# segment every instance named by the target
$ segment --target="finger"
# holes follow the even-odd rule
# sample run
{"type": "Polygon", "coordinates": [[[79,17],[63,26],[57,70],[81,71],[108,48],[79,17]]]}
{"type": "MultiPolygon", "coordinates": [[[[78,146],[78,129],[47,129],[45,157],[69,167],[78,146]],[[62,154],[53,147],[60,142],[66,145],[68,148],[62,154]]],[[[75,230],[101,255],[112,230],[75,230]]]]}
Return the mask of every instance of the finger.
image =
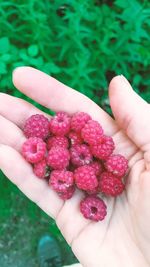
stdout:
{"type": "Polygon", "coordinates": [[[0,143],[6,145],[10,146],[19,151],[21,150],[21,147],[23,143],[24,143],[26,139],[22,132],[20,128],[19,128],[14,124],[10,121],[0,115],[0,126],[1,124],[0,133],[0,143]]]}
{"type": "Polygon", "coordinates": [[[26,196],[34,202],[43,210],[50,216],[53,218],[56,218],[63,205],[63,200],[59,199],[55,192],[50,189],[45,180],[38,179],[33,173],[33,171],[31,165],[27,163],[19,153],[11,147],[0,144],[0,168],[3,172],[26,196]]]}
{"type": "Polygon", "coordinates": [[[138,95],[136,93],[132,88],[128,81],[122,76],[118,76],[114,78],[111,80],[109,88],[110,103],[112,110],[116,120],[121,128],[125,130],[126,133],[133,142],[139,147],[145,150],[147,145],[150,143],[150,107],[146,101],[145,101],[138,95]]]}
{"type": "Polygon", "coordinates": [[[46,114],[31,104],[24,100],[19,98],[15,97],[2,93],[0,93],[0,114],[4,117],[11,121],[15,124],[22,128],[27,118],[34,114],[42,114],[47,117],[49,118],[49,116],[50,115],[46,114]]]}
{"type": "Polygon", "coordinates": [[[22,92],[42,105],[55,111],[59,111],[62,110],[67,112],[71,114],[78,111],[82,111],[87,112],[95,119],[99,121],[106,130],[107,134],[113,134],[116,132],[117,128],[114,122],[110,116],[96,105],[93,101],[88,98],[87,97],[63,84],[55,79],[40,71],[30,67],[20,67],[15,70],[13,76],[13,81],[15,86],[22,92]]]}

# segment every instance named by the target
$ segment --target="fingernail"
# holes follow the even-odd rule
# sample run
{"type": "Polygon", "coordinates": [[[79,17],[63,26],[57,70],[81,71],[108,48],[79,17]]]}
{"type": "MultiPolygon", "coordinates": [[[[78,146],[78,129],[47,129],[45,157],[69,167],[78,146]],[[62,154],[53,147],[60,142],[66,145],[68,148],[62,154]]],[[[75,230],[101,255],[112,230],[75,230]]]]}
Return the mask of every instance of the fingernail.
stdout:
{"type": "Polygon", "coordinates": [[[23,68],[24,66],[25,65],[17,67],[13,70],[12,74],[14,75],[18,70],[19,69],[23,68]]]}
{"type": "Polygon", "coordinates": [[[121,80],[127,84],[127,85],[131,84],[129,82],[124,75],[121,74],[120,76],[121,80]]]}
{"type": "Polygon", "coordinates": [[[14,73],[21,67],[17,67],[13,70],[12,75],[16,74],[14,73]]]}

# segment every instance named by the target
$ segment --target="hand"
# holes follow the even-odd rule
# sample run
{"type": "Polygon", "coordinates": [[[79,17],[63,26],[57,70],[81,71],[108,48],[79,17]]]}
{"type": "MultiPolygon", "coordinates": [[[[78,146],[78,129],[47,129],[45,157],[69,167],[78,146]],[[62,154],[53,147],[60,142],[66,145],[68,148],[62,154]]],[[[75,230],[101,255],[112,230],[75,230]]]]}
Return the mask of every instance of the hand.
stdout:
{"type": "Polygon", "coordinates": [[[150,106],[135,93],[126,79],[122,76],[115,77],[111,82],[109,88],[110,103],[115,119],[115,121],[107,114],[88,98],[39,71],[29,67],[21,67],[16,70],[13,75],[13,80],[16,87],[22,92],[41,104],[55,111],[62,110],[71,113],[78,111],[83,111],[87,112],[95,119],[99,121],[105,130],[106,134],[113,136],[116,146],[116,153],[120,153],[129,159],[130,170],[127,181],[127,186],[125,192],[116,199],[107,199],[108,213],[104,221],[96,223],[85,220],[79,211],[79,202],[82,196],[82,193],[75,194],[73,198],[65,202],[58,198],[55,192],[48,187],[45,181],[36,178],[31,167],[20,154],[21,145],[25,139],[21,129],[26,119],[33,114],[42,113],[38,109],[25,101],[5,94],[0,93],[0,167],[7,177],[20,188],[21,191],[26,195],[55,220],[62,233],[71,247],[76,256],[84,267],[136,267],[145,267],[150,265],[150,256],[149,252],[150,242],[150,210],[149,206],[150,200],[150,106]]]}

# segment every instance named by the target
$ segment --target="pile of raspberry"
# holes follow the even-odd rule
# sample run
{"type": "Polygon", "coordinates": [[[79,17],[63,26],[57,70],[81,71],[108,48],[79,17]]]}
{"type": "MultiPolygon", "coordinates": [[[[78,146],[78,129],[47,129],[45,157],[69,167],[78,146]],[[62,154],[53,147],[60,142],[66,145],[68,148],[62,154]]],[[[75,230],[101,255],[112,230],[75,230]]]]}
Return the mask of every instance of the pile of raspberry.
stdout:
{"type": "Polygon", "coordinates": [[[72,198],[75,193],[75,190],[80,190],[84,193],[84,197],[80,203],[80,210],[84,217],[95,221],[99,221],[104,219],[107,213],[107,207],[103,199],[104,197],[116,197],[124,191],[125,187],[125,181],[124,176],[126,175],[128,168],[128,160],[122,155],[113,153],[115,145],[112,137],[104,134],[104,131],[99,122],[93,120],[89,114],[82,112],[77,112],[71,116],[64,112],[57,112],[55,116],[50,119],[40,114],[33,115],[26,120],[24,127],[24,133],[27,138],[22,147],[22,155],[28,162],[32,164],[34,174],[41,179],[45,179],[48,181],[48,185],[56,192],[61,199],[66,200],[72,198]]]}

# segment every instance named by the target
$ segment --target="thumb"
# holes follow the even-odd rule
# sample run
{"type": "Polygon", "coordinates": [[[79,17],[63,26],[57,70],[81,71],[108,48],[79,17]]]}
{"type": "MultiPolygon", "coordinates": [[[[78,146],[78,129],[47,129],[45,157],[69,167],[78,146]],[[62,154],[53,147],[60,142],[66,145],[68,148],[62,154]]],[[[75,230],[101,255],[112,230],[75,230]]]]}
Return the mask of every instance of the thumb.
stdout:
{"type": "Polygon", "coordinates": [[[115,118],[120,128],[123,129],[128,136],[137,146],[141,148],[144,152],[149,150],[150,152],[150,105],[145,101],[134,91],[129,83],[124,76],[120,75],[115,77],[111,80],[109,87],[109,95],[111,108],[115,118]]]}

